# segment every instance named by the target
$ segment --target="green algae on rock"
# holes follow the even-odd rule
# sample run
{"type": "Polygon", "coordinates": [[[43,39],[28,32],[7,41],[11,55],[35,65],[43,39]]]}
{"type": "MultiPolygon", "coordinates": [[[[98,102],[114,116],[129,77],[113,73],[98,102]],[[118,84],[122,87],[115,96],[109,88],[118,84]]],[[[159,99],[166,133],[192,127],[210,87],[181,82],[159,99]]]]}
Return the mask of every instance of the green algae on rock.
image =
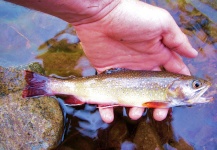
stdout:
{"type": "Polygon", "coordinates": [[[10,68],[6,68],[0,67],[0,123],[0,145],[1,149],[51,149],[55,148],[58,144],[61,138],[63,131],[63,118],[62,111],[56,99],[51,97],[33,98],[23,99],[21,95],[22,95],[22,90],[25,85],[25,82],[22,69],[26,69],[38,72],[43,74],[43,70],[38,63],[35,63],[28,66],[30,67],[10,68]]]}
{"type": "Polygon", "coordinates": [[[39,47],[39,50],[44,48],[48,50],[44,53],[36,57],[39,59],[42,59],[43,61],[43,65],[46,71],[46,75],[55,74],[60,76],[64,76],[66,77],[71,75],[80,76],[81,72],[77,70],[76,70],[73,68],[77,65],[77,61],[78,61],[80,57],[84,56],[84,54],[80,43],[68,43],[68,41],[64,39],[59,41],[56,39],[54,38],[49,40],[45,43],[50,43],[48,44],[53,46],[46,47],[43,43],[43,46],[39,47]]]}

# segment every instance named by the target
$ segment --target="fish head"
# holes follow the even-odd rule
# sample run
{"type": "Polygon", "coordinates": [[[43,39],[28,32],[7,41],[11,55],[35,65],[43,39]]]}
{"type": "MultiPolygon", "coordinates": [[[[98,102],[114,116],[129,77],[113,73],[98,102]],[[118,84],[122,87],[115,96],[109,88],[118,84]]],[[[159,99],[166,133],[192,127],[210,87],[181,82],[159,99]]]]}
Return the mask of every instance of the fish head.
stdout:
{"type": "Polygon", "coordinates": [[[168,88],[167,94],[167,98],[171,101],[171,108],[172,106],[187,105],[192,105],[198,103],[205,103],[209,102],[213,100],[213,98],[203,97],[202,96],[207,90],[211,85],[211,82],[200,78],[184,76],[174,81],[168,88]]]}

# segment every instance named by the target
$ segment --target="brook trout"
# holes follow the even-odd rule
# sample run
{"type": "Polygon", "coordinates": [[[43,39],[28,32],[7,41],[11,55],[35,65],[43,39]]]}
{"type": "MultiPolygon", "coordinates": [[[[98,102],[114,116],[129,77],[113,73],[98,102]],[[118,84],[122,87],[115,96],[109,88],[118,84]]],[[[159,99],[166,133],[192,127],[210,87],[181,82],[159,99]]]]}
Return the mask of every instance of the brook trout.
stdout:
{"type": "Polygon", "coordinates": [[[55,95],[70,95],[74,97],[65,101],[66,104],[77,105],[85,103],[93,104],[97,104],[100,106],[120,106],[137,107],[160,108],[166,108],[175,106],[186,105],[190,105],[198,103],[204,103],[209,102],[214,98],[208,98],[202,97],[202,94],[211,86],[210,82],[196,77],[178,74],[173,73],[164,71],[137,71],[122,69],[115,69],[111,70],[108,70],[101,74],[93,76],[73,78],[68,80],[58,79],[59,78],[46,77],[29,71],[25,71],[25,77],[27,84],[26,88],[23,91],[23,97],[43,96],[48,95],[48,96],[55,95]]]}

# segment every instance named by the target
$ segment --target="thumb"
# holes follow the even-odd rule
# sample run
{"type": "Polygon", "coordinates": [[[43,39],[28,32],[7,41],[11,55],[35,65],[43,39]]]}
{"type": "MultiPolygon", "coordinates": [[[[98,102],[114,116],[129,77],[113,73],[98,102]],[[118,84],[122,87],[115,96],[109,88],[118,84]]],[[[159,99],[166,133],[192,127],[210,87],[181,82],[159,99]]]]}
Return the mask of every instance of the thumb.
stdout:
{"type": "Polygon", "coordinates": [[[191,45],[187,37],[181,30],[176,23],[170,14],[169,13],[169,18],[167,15],[168,21],[168,23],[166,24],[164,24],[163,37],[163,42],[166,47],[170,50],[172,50],[176,52],[181,55],[185,56],[186,57],[196,57],[198,53],[191,45]]]}

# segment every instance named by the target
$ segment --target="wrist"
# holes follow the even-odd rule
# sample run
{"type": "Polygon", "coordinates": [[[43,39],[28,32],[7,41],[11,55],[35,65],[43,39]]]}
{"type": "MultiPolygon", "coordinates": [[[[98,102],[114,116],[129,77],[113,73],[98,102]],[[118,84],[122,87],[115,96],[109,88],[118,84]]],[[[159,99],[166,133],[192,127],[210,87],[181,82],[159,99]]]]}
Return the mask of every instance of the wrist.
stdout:
{"type": "MultiPolygon", "coordinates": [[[[75,11],[78,13],[69,15],[69,18],[65,19],[73,25],[77,25],[86,24],[97,21],[103,18],[104,17],[116,7],[120,2],[120,0],[85,0],[89,2],[85,3],[83,2],[78,4],[78,6],[75,11]]],[[[72,10],[71,12],[73,13],[72,10]]]]}
{"type": "Polygon", "coordinates": [[[4,0],[10,2],[30,8],[49,14],[57,17],[75,25],[83,24],[93,22],[99,20],[105,16],[117,6],[120,0],[69,0],[44,0],[40,1],[36,0],[4,0]]]}

